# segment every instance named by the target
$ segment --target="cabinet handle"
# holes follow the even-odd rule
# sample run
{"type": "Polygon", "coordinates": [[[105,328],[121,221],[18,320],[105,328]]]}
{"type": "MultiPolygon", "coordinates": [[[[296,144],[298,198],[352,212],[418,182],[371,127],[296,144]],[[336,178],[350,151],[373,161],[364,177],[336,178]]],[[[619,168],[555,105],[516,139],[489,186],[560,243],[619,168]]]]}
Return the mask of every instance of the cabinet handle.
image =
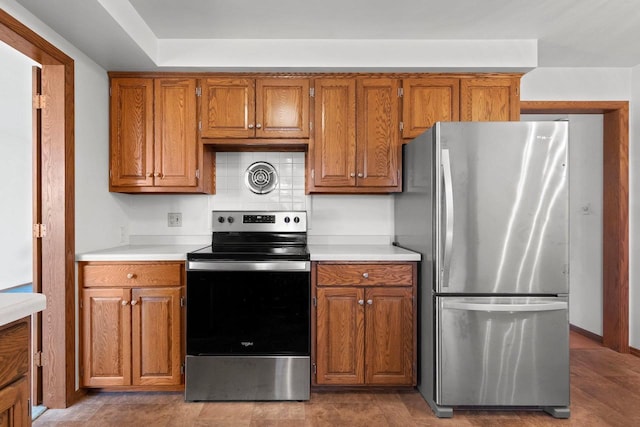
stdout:
{"type": "Polygon", "coordinates": [[[365,300],[361,299],[359,301],[358,299],[358,304],[362,306],[364,305],[364,301],[365,300]]]}
{"type": "Polygon", "coordinates": [[[132,306],[136,305],[138,301],[136,300],[132,300],[131,303],[132,306]]]}
{"type": "Polygon", "coordinates": [[[256,126],[257,129],[261,129],[262,127],[263,126],[259,123],[257,123],[256,126]]]}
{"type": "MultiPolygon", "coordinates": [[[[368,299],[367,302],[368,305],[372,305],[373,302],[372,299],[368,299]]],[[[133,305],[133,302],[132,303],[133,305]]]]}
{"type": "Polygon", "coordinates": [[[132,279],[136,277],[137,276],[133,273],[128,273],[126,277],[129,279],[132,279]]]}
{"type": "Polygon", "coordinates": [[[355,177],[355,173],[351,172],[353,173],[350,173],[350,177],[355,177]]]}
{"type": "Polygon", "coordinates": [[[248,127],[249,129],[253,129],[254,128],[254,124],[249,124],[248,127]]]}
{"type": "Polygon", "coordinates": [[[369,274],[370,273],[366,272],[362,274],[363,278],[367,279],[368,277],[369,279],[369,274]]]}
{"type": "Polygon", "coordinates": [[[358,177],[362,178],[363,177],[363,173],[358,173],[358,177]]]}
{"type": "Polygon", "coordinates": [[[128,301],[124,300],[122,300],[121,303],[122,306],[126,306],[128,303],[128,301]]]}

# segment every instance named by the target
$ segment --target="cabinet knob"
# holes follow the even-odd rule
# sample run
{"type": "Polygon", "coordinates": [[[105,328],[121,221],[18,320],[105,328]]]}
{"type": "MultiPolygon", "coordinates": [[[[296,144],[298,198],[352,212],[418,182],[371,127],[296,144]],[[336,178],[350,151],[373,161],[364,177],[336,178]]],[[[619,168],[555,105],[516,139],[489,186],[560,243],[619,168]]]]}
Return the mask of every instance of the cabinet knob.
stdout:
{"type": "Polygon", "coordinates": [[[363,278],[369,278],[369,274],[370,273],[366,272],[362,274],[363,278]]]}
{"type": "Polygon", "coordinates": [[[253,129],[254,127],[254,123],[253,125],[252,123],[248,125],[249,130],[250,129],[253,129]]]}
{"type": "Polygon", "coordinates": [[[355,173],[351,172],[353,173],[350,173],[350,177],[355,177],[355,173]]]}
{"type": "Polygon", "coordinates": [[[257,123],[256,126],[257,129],[261,129],[262,127],[263,126],[259,123],[257,123]]]}
{"type": "Polygon", "coordinates": [[[132,279],[136,277],[137,276],[133,273],[128,273],[126,277],[129,279],[132,279]]]}
{"type": "Polygon", "coordinates": [[[362,178],[363,177],[363,173],[358,173],[358,177],[362,178]]]}
{"type": "Polygon", "coordinates": [[[132,300],[131,303],[132,306],[136,305],[138,301],[136,300],[132,300]]]}
{"type": "Polygon", "coordinates": [[[126,300],[122,300],[121,303],[122,306],[126,306],[128,303],[128,301],[126,300]]]}
{"type": "MultiPolygon", "coordinates": [[[[368,305],[372,305],[373,302],[372,299],[368,299],[367,302],[368,305]]],[[[133,305],[133,302],[132,303],[133,305]]]]}
{"type": "Polygon", "coordinates": [[[362,306],[363,304],[364,306],[364,301],[365,300],[362,299],[358,300],[358,304],[362,306]]]}
{"type": "Polygon", "coordinates": [[[153,177],[154,175],[153,171],[152,173],[151,171],[148,175],[149,177],[153,177]]]}

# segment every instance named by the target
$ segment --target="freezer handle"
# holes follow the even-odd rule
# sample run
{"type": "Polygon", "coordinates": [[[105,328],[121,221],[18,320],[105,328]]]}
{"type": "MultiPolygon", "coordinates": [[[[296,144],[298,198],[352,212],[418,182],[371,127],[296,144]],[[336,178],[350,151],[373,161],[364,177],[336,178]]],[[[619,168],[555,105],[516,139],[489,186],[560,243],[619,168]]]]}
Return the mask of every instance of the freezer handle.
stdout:
{"type": "Polygon", "coordinates": [[[564,301],[557,301],[540,303],[518,304],[502,304],[453,301],[443,301],[443,308],[471,311],[496,312],[536,312],[545,311],[566,310],[568,307],[568,303],[564,301]]]}
{"type": "Polygon", "coordinates": [[[445,237],[443,259],[443,263],[441,267],[441,283],[443,288],[448,288],[449,284],[449,277],[451,258],[451,252],[453,241],[454,214],[453,197],[452,175],[449,151],[448,149],[443,149],[441,154],[443,175],[445,203],[445,237]]]}

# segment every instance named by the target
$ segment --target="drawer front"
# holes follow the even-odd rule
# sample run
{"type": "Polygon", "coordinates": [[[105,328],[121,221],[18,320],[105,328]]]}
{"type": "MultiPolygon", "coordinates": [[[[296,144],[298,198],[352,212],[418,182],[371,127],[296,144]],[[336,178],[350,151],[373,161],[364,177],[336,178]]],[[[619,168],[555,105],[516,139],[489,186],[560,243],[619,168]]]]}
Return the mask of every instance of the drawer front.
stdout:
{"type": "Polygon", "coordinates": [[[183,263],[124,263],[122,264],[85,264],[80,267],[81,273],[81,286],[117,286],[126,287],[149,286],[181,286],[183,282],[183,263]]]}
{"type": "Polygon", "coordinates": [[[388,285],[393,286],[413,286],[413,264],[409,263],[399,264],[395,263],[383,264],[377,263],[375,264],[319,264],[317,267],[317,286],[340,286],[349,285],[372,286],[388,285]]]}
{"type": "Polygon", "coordinates": [[[0,330],[0,387],[13,381],[23,375],[27,374],[29,367],[29,348],[30,322],[27,320],[22,320],[13,323],[1,329],[0,330]]]}

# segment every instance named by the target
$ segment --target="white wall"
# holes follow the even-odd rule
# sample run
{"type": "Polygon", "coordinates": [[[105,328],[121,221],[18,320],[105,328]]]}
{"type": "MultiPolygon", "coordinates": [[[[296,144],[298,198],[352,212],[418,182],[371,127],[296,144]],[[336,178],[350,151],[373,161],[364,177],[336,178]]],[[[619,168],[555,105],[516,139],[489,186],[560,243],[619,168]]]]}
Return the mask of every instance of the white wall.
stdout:
{"type": "Polygon", "coordinates": [[[0,127],[0,199],[3,207],[0,211],[0,290],[32,282],[32,239],[31,234],[32,216],[32,149],[31,68],[37,63],[0,41],[0,127]]]}
{"type": "Polygon", "coordinates": [[[630,250],[629,255],[630,265],[629,280],[630,302],[630,346],[640,348],[640,309],[640,280],[638,276],[637,255],[640,242],[636,235],[636,225],[640,220],[639,197],[635,174],[636,167],[640,167],[640,153],[635,148],[635,136],[640,134],[638,109],[634,107],[633,101],[640,100],[640,71],[637,66],[635,69],[623,68],[538,68],[523,76],[521,86],[521,100],[559,100],[563,101],[580,100],[600,100],[604,101],[617,100],[630,100],[630,126],[629,157],[630,187],[629,192],[630,250]]]}
{"type": "Polygon", "coordinates": [[[108,192],[108,120],[109,116],[108,105],[108,80],[106,71],[13,0],[0,0],[0,7],[51,43],[73,59],[75,64],[75,191],[75,209],[76,251],[80,252],[112,246],[120,245],[120,227],[127,227],[128,220],[122,208],[123,199],[108,192]]]}

